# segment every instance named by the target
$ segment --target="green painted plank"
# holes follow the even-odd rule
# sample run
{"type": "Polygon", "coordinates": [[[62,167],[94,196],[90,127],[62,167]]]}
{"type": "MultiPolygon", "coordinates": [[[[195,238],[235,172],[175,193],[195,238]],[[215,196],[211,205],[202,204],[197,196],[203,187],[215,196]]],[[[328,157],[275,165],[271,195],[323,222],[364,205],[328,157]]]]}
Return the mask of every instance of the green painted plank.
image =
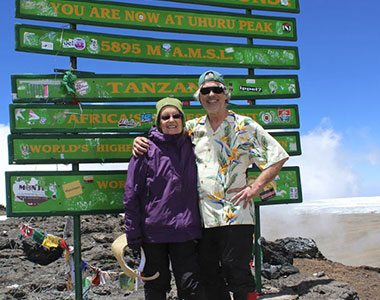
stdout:
{"type": "MultiPolygon", "coordinates": [[[[11,104],[9,109],[10,113],[10,125],[12,133],[62,133],[109,132],[147,132],[151,126],[155,124],[155,118],[156,110],[155,106],[108,105],[73,105],[11,104]]],[[[298,105],[236,106],[230,105],[228,108],[239,114],[251,117],[253,119],[266,129],[287,129],[300,127],[298,109],[298,105]]],[[[190,106],[184,108],[187,120],[207,114],[201,106],[190,106]]]]}
{"type": "Polygon", "coordinates": [[[107,1],[65,0],[38,0],[30,1],[16,0],[16,17],[29,19],[101,26],[120,27],[158,31],[231,36],[241,36],[279,40],[296,40],[296,20],[292,18],[286,18],[242,15],[219,12],[183,9],[148,6],[107,1]]]}
{"type": "Polygon", "coordinates": [[[163,1],[180,2],[198,4],[208,5],[221,6],[235,8],[242,8],[260,10],[275,11],[279,11],[293,13],[299,13],[300,11],[299,4],[299,0],[165,0],[163,1]]]}
{"type": "MultiPolygon", "coordinates": [[[[51,164],[60,163],[64,164],[71,163],[93,163],[116,162],[128,162],[132,154],[132,147],[135,136],[122,134],[93,134],[89,135],[83,134],[78,135],[8,135],[9,153],[9,164],[51,164]]],[[[276,132],[272,134],[274,138],[280,142],[287,152],[291,155],[299,155],[301,152],[298,132],[276,132]]]]}
{"type": "MultiPolygon", "coordinates": [[[[83,75],[78,74],[74,86],[76,93],[75,99],[82,102],[117,102],[126,101],[143,102],[149,100],[155,100],[172,95],[183,100],[193,100],[193,95],[198,87],[198,76],[194,75],[129,75],[117,74],[83,75]]],[[[285,98],[296,98],[300,97],[300,91],[298,79],[297,75],[286,75],[270,76],[266,75],[258,76],[226,75],[225,78],[226,85],[232,90],[232,99],[262,99],[285,98]]],[[[26,75],[11,75],[13,102],[18,103],[43,102],[43,103],[52,102],[72,101],[73,97],[67,94],[62,86],[63,75],[26,75]]]]}
{"type": "MultiPolygon", "coordinates": [[[[93,214],[116,213],[123,212],[123,203],[124,185],[127,175],[126,171],[57,171],[59,172],[45,171],[32,172],[24,171],[16,171],[14,172],[6,172],[6,190],[7,202],[6,204],[7,216],[11,217],[34,216],[75,215],[93,214]]],[[[284,167],[280,172],[273,185],[276,189],[276,196],[265,201],[258,199],[254,199],[256,205],[269,205],[274,204],[297,203],[302,202],[302,194],[300,180],[299,167],[284,167]]],[[[250,178],[257,177],[260,171],[250,171],[248,174],[250,178]]]]}
{"type": "Polygon", "coordinates": [[[21,51],[45,54],[115,60],[122,61],[133,61],[151,63],[169,64],[234,67],[241,68],[286,69],[299,69],[299,59],[297,47],[283,46],[250,45],[184,41],[176,40],[168,40],[136,37],[89,32],[28,25],[17,24],[15,28],[16,34],[16,50],[21,51]]]}

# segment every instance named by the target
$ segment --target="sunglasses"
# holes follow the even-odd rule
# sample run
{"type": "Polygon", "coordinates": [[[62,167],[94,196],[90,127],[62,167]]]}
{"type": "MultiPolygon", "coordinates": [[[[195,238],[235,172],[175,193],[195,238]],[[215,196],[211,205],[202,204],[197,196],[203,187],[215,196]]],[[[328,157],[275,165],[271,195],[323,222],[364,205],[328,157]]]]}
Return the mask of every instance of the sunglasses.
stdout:
{"type": "Polygon", "coordinates": [[[200,93],[203,95],[206,95],[210,93],[211,91],[216,94],[220,94],[224,92],[224,88],[219,86],[214,86],[212,87],[205,87],[200,89],[200,93]]]}
{"type": "Polygon", "coordinates": [[[161,120],[165,120],[164,121],[168,120],[172,117],[174,119],[182,119],[182,114],[178,113],[174,114],[168,114],[162,115],[160,116],[161,120]]]}

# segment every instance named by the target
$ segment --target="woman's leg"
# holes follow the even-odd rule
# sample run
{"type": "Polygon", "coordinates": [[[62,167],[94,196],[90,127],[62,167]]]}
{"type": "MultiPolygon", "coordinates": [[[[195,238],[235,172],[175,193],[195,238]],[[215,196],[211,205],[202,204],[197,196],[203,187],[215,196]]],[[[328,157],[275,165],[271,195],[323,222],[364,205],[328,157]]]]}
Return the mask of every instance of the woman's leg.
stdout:
{"type": "Polygon", "coordinates": [[[171,277],[169,268],[169,264],[168,249],[167,244],[153,243],[144,243],[143,246],[146,258],[146,261],[143,272],[144,276],[151,276],[158,272],[160,273],[159,277],[151,281],[146,281],[144,285],[145,300],[166,300],[166,294],[170,289],[170,279],[171,277]]]}

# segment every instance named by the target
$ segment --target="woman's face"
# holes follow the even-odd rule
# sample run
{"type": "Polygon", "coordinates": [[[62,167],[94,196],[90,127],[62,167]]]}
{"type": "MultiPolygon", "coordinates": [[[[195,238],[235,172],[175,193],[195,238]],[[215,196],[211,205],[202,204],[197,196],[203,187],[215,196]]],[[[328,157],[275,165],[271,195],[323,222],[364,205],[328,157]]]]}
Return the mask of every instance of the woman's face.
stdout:
{"type": "Polygon", "coordinates": [[[165,106],[160,112],[160,123],[161,131],[165,134],[173,135],[181,133],[183,130],[182,114],[180,113],[176,107],[170,106],[165,106]]]}

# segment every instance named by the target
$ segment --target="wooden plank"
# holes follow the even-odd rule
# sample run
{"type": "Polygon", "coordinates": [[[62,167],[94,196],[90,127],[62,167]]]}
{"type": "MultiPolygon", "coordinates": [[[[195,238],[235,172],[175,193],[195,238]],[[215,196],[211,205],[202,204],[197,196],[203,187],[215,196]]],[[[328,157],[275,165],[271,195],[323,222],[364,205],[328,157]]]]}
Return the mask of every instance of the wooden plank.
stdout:
{"type": "MultiPolygon", "coordinates": [[[[6,208],[8,217],[71,215],[116,213],[123,212],[123,202],[124,186],[127,175],[127,171],[40,171],[36,172],[20,171],[6,172],[6,189],[7,201],[6,208]]],[[[302,202],[302,194],[300,182],[299,167],[284,167],[270,187],[275,188],[276,196],[264,201],[259,198],[254,199],[256,205],[270,205],[302,202]]],[[[260,171],[251,169],[248,174],[250,180],[258,176],[260,171]]]]}
{"type": "Polygon", "coordinates": [[[297,47],[283,46],[250,45],[226,43],[194,42],[178,40],[169,40],[136,37],[63,29],[48,27],[17,24],[15,28],[16,34],[16,50],[21,51],[64,56],[93,58],[122,61],[131,61],[151,63],[168,64],[232,67],[241,68],[286,69],[299,69],[299,57],[297,47]]]}

